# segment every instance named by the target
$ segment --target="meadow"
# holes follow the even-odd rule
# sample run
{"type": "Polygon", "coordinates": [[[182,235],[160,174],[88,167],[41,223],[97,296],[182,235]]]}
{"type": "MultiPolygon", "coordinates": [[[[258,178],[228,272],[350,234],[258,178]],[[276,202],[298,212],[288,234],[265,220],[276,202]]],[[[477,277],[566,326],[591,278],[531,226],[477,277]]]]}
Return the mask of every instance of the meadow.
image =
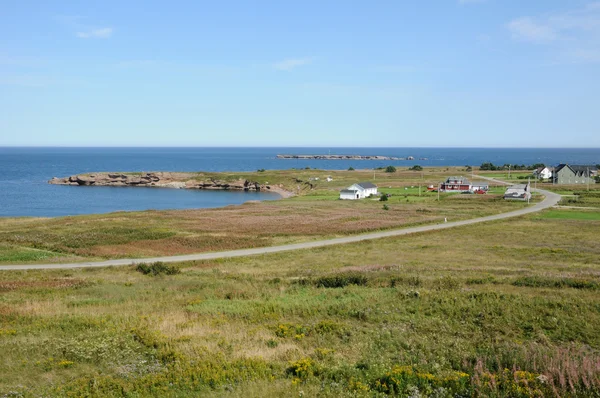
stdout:
{"type": "MultiPolygon", "coordinates": [[[[597,193],[563,188],[587,206],[552,209],[522,217],[452,229],[315,249],[239,258],[171,264],[154,263],[120,267],[62,270],[2,271],[0,281],[0,397],[92,397],[297,396],[348,397],[418,396],[449,397],[600,397],[600,245],[596,244],[600,221],[594,205],[597,193]]],[[[501,200],[502,186],[483,195],[437,194],[424,191],[427,184],[462,170],[382,173],[380,191],[391,194],[386,211],[378,200],[338,201],[336,190],[374,171],[336,172],[333,185],[319,179],[292,199],[209,210],[119,213],[51,219],[12,218],[0,221],[0,259],[4,262],[32,263],[65,260],[182,253],[285,243],[451,219],[468,218],[520,208],[526,204],[501,200]]],[[[303,180],[323,171],[261,172],[267,180],[292,178],[303,180]]]]}
{"type": "Polygon", "coordinates": [[[596,242],[600,220],[580,218],[579,211],[555,209],[521,218],[414,235],[311,250],[223,260],[118,268],[3,272],[0,289],[0,395],[15,396],[219,396],[421,396],[531,397],[552,396],[598,396],[600,389],[600,247],[596,242]]]}
{"type": "Polygon", "coordinates": [[[445,179],[448,175],[466,173],[464,169],[454,168],[431,169],[420,172],[402,170],[387,174],[381,170],[332,171],[314,170],[293,170],[244,173],[198,174],[195,178],[229,180],[250,179],[258,182],[280,185],[289,190],[296,190],[297,196],[286,200],[253,203],[216,209],[128,212],[46,219],[32,218],[0,218],[0,264],[71,262],[94,259],[136,258],[266,246],[299,242],[430,223],[438,223],[446,219],[453,221],[515,210],[526,205],[519,202],[507,202],[502,199],[503,187],[493,187],[489,195],[440,194],[428,192],[427,187],[445,179]],[[381,191],[392,195],[386,203],[388,210],[376,199],[353,201],[338,201],[339,189],[364,180],[377,182],[381,191]],[[327,183],[326,176],[331,176],[334,180],[327,183]]]}

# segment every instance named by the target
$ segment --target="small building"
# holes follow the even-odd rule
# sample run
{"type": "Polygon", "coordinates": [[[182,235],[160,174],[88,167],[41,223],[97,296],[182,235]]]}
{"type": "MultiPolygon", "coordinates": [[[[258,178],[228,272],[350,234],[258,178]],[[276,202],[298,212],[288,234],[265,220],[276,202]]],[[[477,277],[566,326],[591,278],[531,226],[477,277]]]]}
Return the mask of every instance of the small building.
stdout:
{"type": "Polygon", "coordinates": [[[533,171],[533,176],[538,179],[542,179],[546,180],[552,178],[553,172],[553,168],[549,167],[540,167],[533,171]]]}
{"type": "Polygon", "coordinates": [[[448,177],[446,181],[441,184],[440,189],[441,192],[467,192],[471,190],[471,185],[468,179],[461,176],[460,177],[456,177],[448,177]]]}
{"type": "Polygon", "coordinates": [[[472,181],[470,191],[473,192],[487,192],[489,189],[489,183],[482,181],[472,181]]]}
{"type": "Polygon", "coordinates": [[[512,200],[516,200],[527,201],[531,198],[530,184],[528,183],[526,184],[519,184],[513,185],[507,188],[504,195],[504,199],[512,200]]]}
{"type": "Polygon", "coordinates": [[[340,199],[352,200],[361,199],[374,195],[378,195],[377,187],[375,184],[368,182],[362,182],[360,183],[354,184],[346,189],[342,190],[340,193],[340,199]]]}
{"type": "Polygon", "coordinates": [[[340,191],[340,199],[345,200],[353,200],[360,199],[360,194],[358,190],[346,189],[344,189],[340,191]]]}
{"type": "Polygon", "coordinates": [[[553,177],[553,183],[558,184],[586,184],[595,182],[593,176],[598,173],[597,166],[587,165],[577,165],[561,164],[556,167],[553,177]]]}

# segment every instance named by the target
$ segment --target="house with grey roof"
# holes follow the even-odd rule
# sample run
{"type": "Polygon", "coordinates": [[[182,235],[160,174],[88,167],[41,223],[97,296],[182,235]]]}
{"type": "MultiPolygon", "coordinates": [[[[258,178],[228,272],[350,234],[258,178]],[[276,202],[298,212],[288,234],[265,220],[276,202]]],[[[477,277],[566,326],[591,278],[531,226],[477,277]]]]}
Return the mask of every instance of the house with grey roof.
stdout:
{"type": "Polygon", "coordinates": [[[547,180],[551,178],[553,174],[553,168],[551,167],[543,166],[545,167],[540,167],[533,171],[533,173],[532,173],[535,178],[540,179],[547,180]]]}
{"type": "Polygon", "coordinates": [[[372,195],[378,195],[377,187],[375,184],[368,182],[360,182],[340,191],[340,199],[351,200],[363,199],[372,195]]]}
{"type": "Polygon", "coordinates": [[[511,200],[515,200],[528,201],[531,197],[530,183],[525,184],[518,184],[510,186],[506,190],[504,195],[504,199],[511,200]]]}
{"type": "Polygon", "coordinates": [[[560,164],[555,170],[553,176],[553,183],[558,184],[586,184],[595,182],[594,177],[598,172],[597,167],[590,165],[578,165],[560,164]]]}

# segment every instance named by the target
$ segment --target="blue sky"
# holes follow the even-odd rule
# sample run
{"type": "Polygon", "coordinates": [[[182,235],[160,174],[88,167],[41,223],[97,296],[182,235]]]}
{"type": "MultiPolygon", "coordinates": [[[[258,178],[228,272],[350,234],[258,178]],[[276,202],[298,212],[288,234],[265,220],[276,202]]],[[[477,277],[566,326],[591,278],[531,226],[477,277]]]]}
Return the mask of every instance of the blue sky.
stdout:
{"type": "Polygon", "coordinates": [[[262,1],[50,1],[4,0],[0,7],[0,145],[107,146],[391,146],[526,147],[600,147],[600,2],[567,0],[262,1]]]}

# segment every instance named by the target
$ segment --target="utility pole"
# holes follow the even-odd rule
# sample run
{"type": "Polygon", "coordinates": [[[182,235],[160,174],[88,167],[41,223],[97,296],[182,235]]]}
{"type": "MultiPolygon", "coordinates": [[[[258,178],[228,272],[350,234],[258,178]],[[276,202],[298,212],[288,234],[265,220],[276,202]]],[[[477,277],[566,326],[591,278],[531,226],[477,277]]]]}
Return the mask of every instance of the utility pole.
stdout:
{"type": "Polygon", "coordinates": [[[508,179],[510,180],[510,176],[511,166],[509,163],[508,175],[508,179]]]}
{"type": "Polygon", "coordinates": [[[440,188],[441,184],[439,182],[438,185],[438,191],[437,189],[438,193],[438,197],[437,199],[439,202],[440,198],[440,188]]]}
{"type": "Polygon", "coordinates": [[[527,186],[529,195],[527,195],[527,203],[529,204],[530,199],[531,195],[530,188],[530,178],[528,178],[528,182],[527,186]]]}
{"type": "Polygon", "coordinates": [[[590,179],[591,179],[589,167],[587,169],[587,191],[591,190],[590,189],[590,179]]]}

